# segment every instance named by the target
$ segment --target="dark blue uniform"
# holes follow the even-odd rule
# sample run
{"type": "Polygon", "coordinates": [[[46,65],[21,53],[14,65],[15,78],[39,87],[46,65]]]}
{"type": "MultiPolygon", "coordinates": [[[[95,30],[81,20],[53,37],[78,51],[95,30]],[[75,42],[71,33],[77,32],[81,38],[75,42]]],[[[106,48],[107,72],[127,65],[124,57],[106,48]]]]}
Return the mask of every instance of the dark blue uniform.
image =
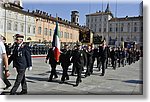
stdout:
{"type": "Polygon", "coordinates": [[[31,53],[29,47],[29,46],[22,44],[20,47],[16,45],[14,48],[13,52],[8,61],[9,63],[10,64],[13,60],[13,67],[15,67],[17,71],[18,74],[17,75],[15,83],[12,89],[11,90],[11,94],[15,94],[21,82],[22,87],[22,91],[23,93],[27,93],[27,86],[25,76],[26,67],[27,68],[32,66],[31,55],[31,53]]]}
{"type": "Polygon", "coordinates": [[[56,69],[57,61],[55,60],[53,48],[50,48],[47,55],[46,60],[49,60],[49,64],[51,65],[51,73],[48,81],[51,82],[53,78],[54,75],[56,79],[57,78],[58,78],[56,71],[56,69]]]}

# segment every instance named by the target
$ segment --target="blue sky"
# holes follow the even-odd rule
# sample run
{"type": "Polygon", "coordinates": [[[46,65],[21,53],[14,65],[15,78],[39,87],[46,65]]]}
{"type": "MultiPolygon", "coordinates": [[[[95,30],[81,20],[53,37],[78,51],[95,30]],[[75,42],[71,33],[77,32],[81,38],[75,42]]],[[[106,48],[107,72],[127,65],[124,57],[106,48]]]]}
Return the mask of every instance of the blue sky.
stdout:
{"type": "MultiPolygon", "coordinates": [[[[39,2],[23,2],[23,6],[26,11],[28,9],[32,11],[33,10],[39,9],[40,10],[45,11],[55,17],[57,12],[57,15],[63,19],[69,20],[70,22],[71,16],[71,12],[72,10],[76,10],[79,11],[79,21],[80,25],[84,25],[86,21],[86,16],[84,15],[91,13],[95,13],[97,11],[102,10],[102,3],[101,1],[97,2],[68,2],[70,3],[64,2],[41,2],[42,0],[39,2]]],[[[117,17],[133,16],[137,16],[141,14],[140,13],[139,5],[141,1],[142,0],[139,0],[135,2],[117,2],[117,17]]],[[[116,2],[112,2],[107,1],[107,2],[103,2],[103,10],[105,10],[108,2],[110,6],[110,9],[114,15],[115,17],[116,6],[116,2]]]]}

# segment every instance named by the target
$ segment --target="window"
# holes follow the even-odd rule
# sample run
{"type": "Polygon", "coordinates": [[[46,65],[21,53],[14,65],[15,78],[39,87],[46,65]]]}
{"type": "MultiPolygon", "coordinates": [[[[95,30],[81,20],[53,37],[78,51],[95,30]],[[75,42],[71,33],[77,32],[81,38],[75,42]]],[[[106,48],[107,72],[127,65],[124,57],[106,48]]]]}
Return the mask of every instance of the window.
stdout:
{"type": "Polygon", "coordinates": [[[62,30],[61,36],[63,39],[63,32],[62,30]]]}
{"type": "Polygon", "coordinates": [[[99,28],[99,32],[101,32],[101,28],[99,28]]]}
{"type": "Polygon", "coordinates": [[[75,22],[75,18],[73,16],[73,22],[75,22]]]}
{"type": "Polygon", "coordinates": [[[110,27],[109,31],[112,32],[112,28],[110,27]]]}
{"type": "Polygon", "coordinates": [[[104,32],[106,32],[106,28],[104,28],[104,32]]]}
{"type": "Polygon", "coordinates": [[[7,30],[11,30],[11,21],[8,21],[7,26],[7,30]]]}
{"type": "Polygon", "coordinates": [[[19,23],[15,22],[14,27],[14,31],[17,31],[18,29],[18,24],[19,23]]]}
{"type": "Polygon", "coordinates": [[[44,29],[44,34],[47,35],[47,28],[44,29]]]}
{"type": "Polygon", "coordinates": [[[137,27],[134,27],[134,32],[136,32],[137,31],[137,27]]]}
{"type": "Polygon", "coordinates": [[[52,36],[52,29],[50,29],[50,36],[52,36]]]}
{"type": "Polygon", "coordinates": [[[30,30],[31,26],[29,24],[28,29],[28,31],[26,32],[30,33],[30,32],[31,28],[30,30]]]}
{"type": "Polygon", "coordinates": [[[118,28],[116,26],[116,32],[118,32],[118,28]]]}
{"type": "Polygon", "coordinates": [[[72,39],[72,32],[70,35],[70,39],[72,39]]]}
{"type": "Polygon", "coordinates": [[[36,27],[34,25],[33,27],[33,34],[35,34],[35,31],[36,27]]]}
{"type": "Polygon", "coordinates": [[[121,27],[121,32],[123,32],[123,27],[121,27]]]}
{"type": "Polygon", "coordinates": [[[41,33],[42,28],[40,27],[38,27],[38,34],[42,34],[41,33]]]}
{"type": "Polygon", "coordinates": [[[24,24],[21,24],[21,30],[19,31],[23,32],[24,30],[24,24]]]}

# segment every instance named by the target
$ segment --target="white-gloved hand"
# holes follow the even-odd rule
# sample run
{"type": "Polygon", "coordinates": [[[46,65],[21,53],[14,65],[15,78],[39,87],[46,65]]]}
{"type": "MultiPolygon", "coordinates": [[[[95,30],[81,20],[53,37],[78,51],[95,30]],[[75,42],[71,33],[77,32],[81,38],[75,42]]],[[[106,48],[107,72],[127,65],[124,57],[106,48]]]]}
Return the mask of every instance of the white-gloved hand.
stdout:
{"type": "Polygon", "coordinates": [[[31,71],[32,70],[32,66],[28,67],[28,70],[31,71]]]}

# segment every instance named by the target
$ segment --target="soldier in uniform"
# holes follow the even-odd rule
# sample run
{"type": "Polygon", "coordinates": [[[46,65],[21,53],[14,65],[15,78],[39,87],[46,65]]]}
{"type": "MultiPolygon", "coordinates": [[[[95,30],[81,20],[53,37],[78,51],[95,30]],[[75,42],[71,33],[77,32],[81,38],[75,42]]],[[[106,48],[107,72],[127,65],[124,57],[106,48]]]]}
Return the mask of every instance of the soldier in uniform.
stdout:
{"type": "Polygon", "coordinates": [[[81,76],[82,70],[85,65],[86,67],[86,59],[85,54],[81,48],[81,43],[77,43],[77,47],[76,52],[75,50],[73,57],[72,58],[73,62],[72,60],[74,66],[76,69],[77,74],[76,85],[73,86],[78,86],[81,81],[82,83],[81,76]]]}
{"type": "Polygon", "coordinates": [[[111,63],[114,70],[116,69],[117,59],[117,53],[115,48],[113,46],[112,49],[110,53],[111,63]]]}
{"type": "Polygon", "coordinates": [[[70,57],[71,59],[71,50],[68,49],[68,45],[66,45],[65,44],[64,49],[61,50],[60,61],[61,65],[63,69],[63,75],[62,73],[61,83],[64,83],[65,80],[69,80],[69,76],[67,72],[68,72],[68,68],[71,64],[70,57]]]}
{"type": "Polygon", "coordinates": [[[45,62],[46,64],[48,59],[49,61],[50,66],[51,64],[51,72],[50,76],[48,80],[48,82],[52,82],[53,76],[55,77],[53,78],[58,78],[56,71],[56,67],[58,63],[55,59],[54,55],[54,51],[53,48],[50,48],[47,55],[45,62]]]}
{"type": "Polygon", "coordinates": [[[18,94],[27,94],[27,85],[25,77],[25,74],[26,68],[32,69],[31,51],[30,50],[28,45],[23,44],[23,40],[24,36],[19,34],[16,34],[15,39],[16,41],[13,52],[8,61],[9,63],[10,64],[13,60],[13,68],[16,68],[17,74],[16,80],[13,87],[12,88],[10,92],[11,96],[12,95],[16,94],[16,92],[20,84],[21,84],[22,88],[22,91],[18,94]]]}
{"type": "Polygon", "coordinates": [[[93,72],[93,63],[92,65],[93,61],[93,57],[92,59],[94,51],[92,49],[91,45],[88,45],[88,48],[86,52],[87,56],[87,69],[85,75],[85,77],[90,76],[90,74],[94,73],[93,72]]]}
{"type": "Polygon", "coordinates": [[[105,72],[105,70],[107,67],[106,63],[107,65],[108,52],[108,47],[106,45],[106,41],[104,41],[106,40],[102,41],[102,46],[99,47],[99,51],[100,61],[102,65],[102,71],[101,76],[104,76],[105,72]]]}

